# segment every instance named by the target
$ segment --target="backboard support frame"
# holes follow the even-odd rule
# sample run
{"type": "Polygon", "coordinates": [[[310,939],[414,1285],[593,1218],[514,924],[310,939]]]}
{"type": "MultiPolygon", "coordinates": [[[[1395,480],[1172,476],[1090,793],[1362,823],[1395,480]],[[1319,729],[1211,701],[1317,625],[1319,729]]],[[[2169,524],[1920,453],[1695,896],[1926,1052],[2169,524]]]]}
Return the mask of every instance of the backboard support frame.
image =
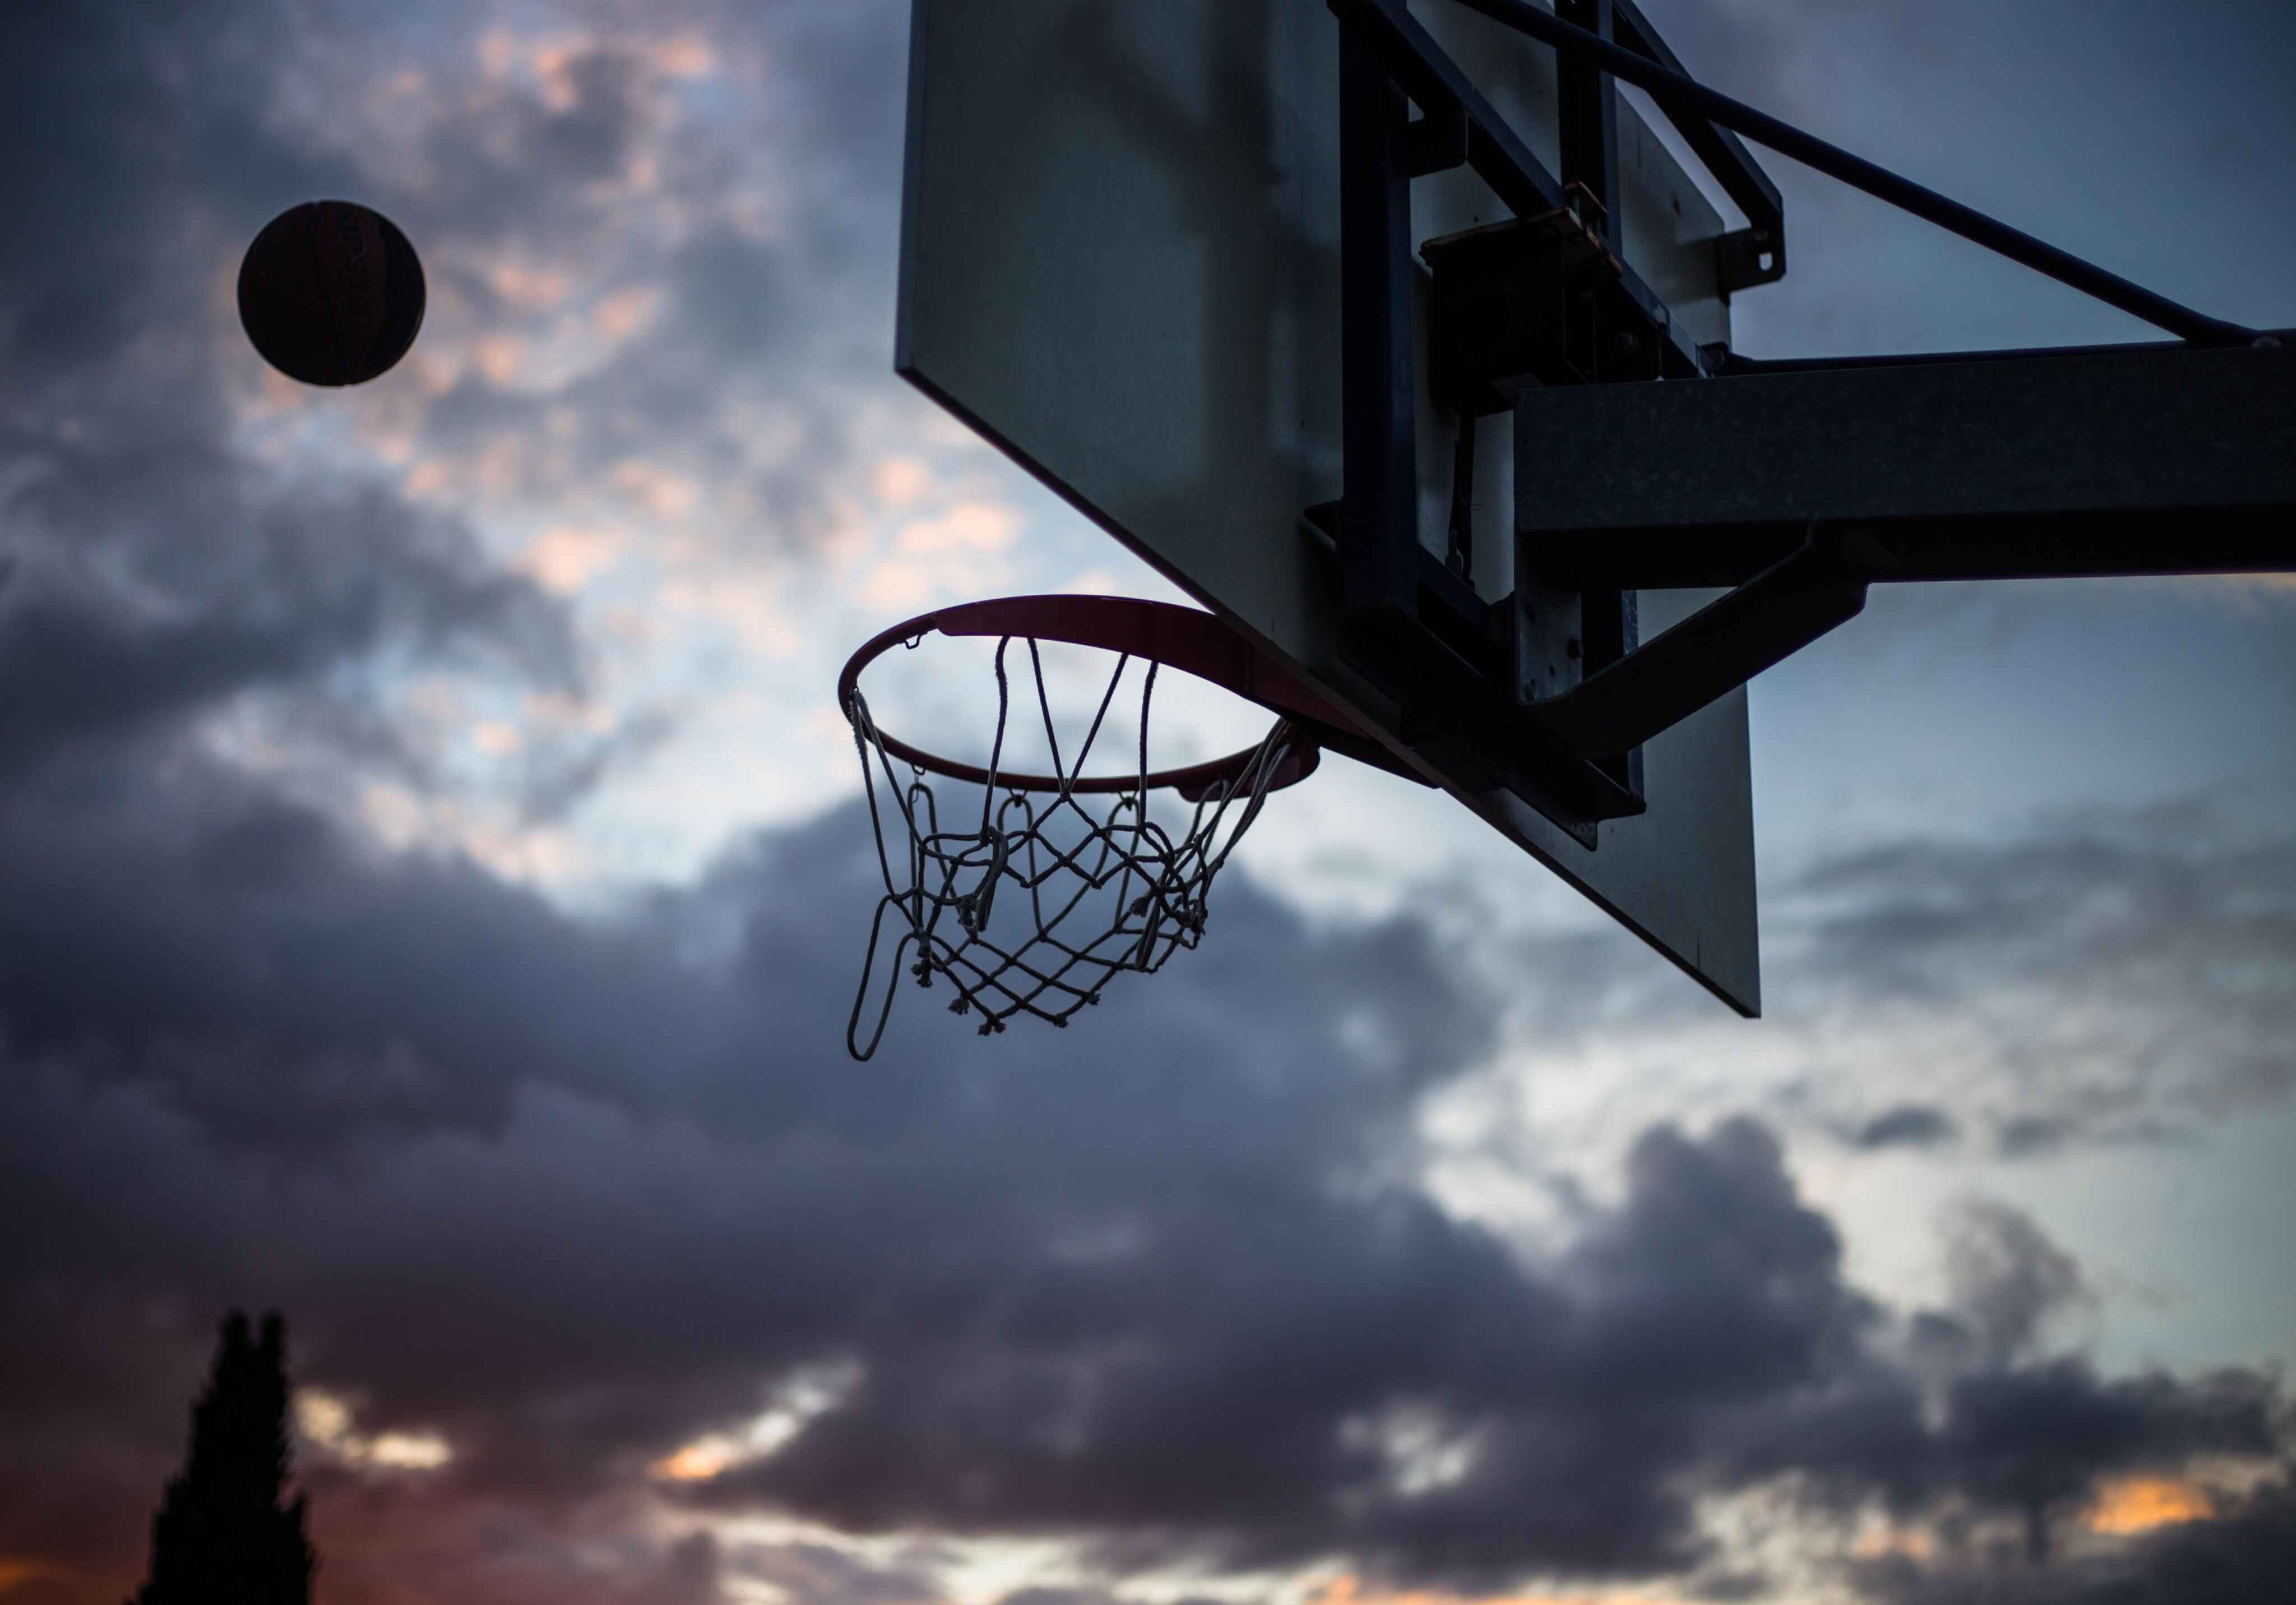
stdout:
{"type": "Polygon", "coordinates": [[[1342,212],[1346,231],[1347,496],[1342,500],[1349,661],[1403,700],[1439,701],[1487,724],[1478,737],[1515,746],[1532,773],[1510,772],[1510,789],[1588,841],[1595,822],[1639,811],[1641,745],[1862,611],[1871,582],[1950,577],[2169,574],[2296,569],[2296,355],[2277,334],[2243,330],[2185,309],[1788,129],[1841,177],[2188,336],[2173,354],[1989,353],[1985,363],[1826,363],[1816,372],[1739,361],[1734,372],[1773,374],[1753,384],[1663,383],[1733,371],[1726,348],[1677,365],[1670,321],[1608,250],[1616,114],[1609,73],[1632,68],[1695,148],[1721,156],[1759,212],[1749,248],[1761,269],[1783,265],[1782,208],[1720,119],[1767,133],[1783,126],[1687,81],[1629,0],[1555,0],[1552,16],[1521,0],[1458,1],[1557,47],[1563,205],[1534,214],[1558,189],[1398,0],[1328,0],[1343,26],[1342,212]],[[1438,329],[1499,309],[1501,328],[1545,318],[1550,338],[1499,346],[1452,385],[1463,410],[1505,398],[1515,410],[1518,553],[1512,622],[1523,647],[1565,638],[1564,660],[1526,650],[1512,717],[1489,718],[1414,581],[1415,529],[1398,513],[1396,397],[1409,397],[1408,347],[1394,335],[1393,285],[1409,272],[1409,201],[1398,86],[1408,86],[1429,119],[1463,119],[1468,158],[1518,212],[1516,223],[1429,244],[1438,329]],[[1636,639],[1635,591],[1705,583],[1736,587],[1645,645],[1636,639]],[[1942,498],[1912,481],[1923,474],[1953,488],[1942,498]],[[1560,749],[1522,737],[1527,725],[1560,739],[1560,749]],[[1622,20],[1639,49],[1624,52],[1613,37],[1622,20]]]}
{"type": "Polygon", "coordinates": [[[1173,0],[1143,8],[1032,0],[915,0],[898,370],[1327,698],[1395,763],[1447,790],[1742,1013],[1759,1013],[1745,681],[1857,614],[1871,584],[1901,580],[2296,569],[2296,375],[2286,332],[2251,331],[2182,307],[1691,80],[1631,1],[1325,0],[1336,33],[1312,37],[1300,19],[1315,0],[1173,0]],[[1784,204],[1742,140],[1782,153],[2177,335],[2167,346],[1760,362],[1729,348],[1727,297],[1784,273],[1784,204]],[[1613,79],[1642,88],[1748,220],[1730,230],[1617,96],[1613,79]],[[1544,91],[1503,94],[1489,80],[1500,32],[1455,55],[1463,14],[1553,50],[1544,91]],[[1509,541],[1478,540],[1472,512],[1494,452],[1478,421],[1510,412],[1509,541]],[[1078,99],[1039,127],[1009,103],[1030,52],[1033,86],[1073,69],[1078,99]],[[1271,341],[1299,356],[1296,397],[1252,370],[1271,341]],[[1474,351],[1476,329],[1532,322],[1521,349],[1474,351]],[[1528,104],[1548,119],[1549,167],[1511,119],[1528,104]],[[1460,217],[1460,169],[1506,214],[1460,217]],[[1971,422],[1910,453],[1941,404],[1971,422]],[[1093,409],[1126,388],[1146,395],[1104,428],[1093,409]],[[1332,153],[1301,152],[1301,112],[1324,122],[1332,153]],[[2228,477],[2194,479],[2226,438],[2237,442],[2228,477]],[[1416,237],[1414,181],[1446,226],[1416,237]],[[1296,76],[1335,37],[1324,88],[1296,76]],[[1296,407],[1299,439],[1254,432],[1296,407]],[[1666,236],[1667,195],[1700,226],[1666,236]],[[1447,471],[1448,530],[1428,523],[1447,471]],[[1431,471],[1431,407],[1449,466],[1431,471]],[[1908,475],[1956,487],[1924,500],[1908,475]]]}
{"type": "MultiPolygon", "coordinates": [[[[1396,553],[1456,653],[1436,693],[1406,706],[1347,661],[1341,642],[1344,565],[1336,549],[1344,473],[1336,65],[1342,29],[1321,0],[1176,0],[1131,7],[1089,0],[914,0],[897,371],[1338,706],[1396,763],[1450,795],[1737,1011],[1760,1010],[1749,747],[1743,694],[1728,697],[1665,736],[1644,756],[1656,802],[1608,819],[1536,790],[1534,767],[1576,770],[1617,798],[1620,783],[1521,715],[1513,687],[1512,428],[1491,418],[1472,466],[1472,498],[1458,495],[1453,422],[1424,389],[1430,274],[1410,264],[1408,332],[1419,461],[1393,484],[1417,484],[1422,550],[1396,553]],[[1496,525],[1456,571],[1442,554],[1442,500],[1496,525]],[[1250,367],[1264,356],[1278,364],[1272,393],[1250,367]]],[[[1493,111],[1480,133],[1456,111],[1469,96],[1426,89],[1439,111],[1404,125],[1400,154],[1421,214],[1439,234],[1513,213],[1502,185],[1531,208],[1568,201],[1556,166],[1554,56],[1453,8],[1420,0],[1428,33],[1477,69],[1467,92],[1493,111]]],[[[1667,330],[1665,363],[1686,373],[1728,330],[1716,245],[1724,220],[1637,116],[1619,106],[1617,217],[1635,242],[1618,291],[1667,330]]],[[[1663,625],[1693,603],[1644,596],[1644,627],[1663,625]]]]}

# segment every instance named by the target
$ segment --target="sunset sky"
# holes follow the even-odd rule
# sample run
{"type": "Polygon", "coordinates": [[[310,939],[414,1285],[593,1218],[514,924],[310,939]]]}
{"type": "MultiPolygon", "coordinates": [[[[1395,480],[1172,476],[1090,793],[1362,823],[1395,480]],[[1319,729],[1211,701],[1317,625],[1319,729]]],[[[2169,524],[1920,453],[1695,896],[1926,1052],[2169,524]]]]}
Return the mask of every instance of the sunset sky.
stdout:
{"type": "MultiPolygon", "coordinates": [[[[843,1046],[877,873],[835,671],[860,640],[931,604],[1037,589],[1176,593],[890,373],[907,0],[72,1],[0,13],[0,1605],[112,1605],[131,1587],[225,1310],[285,1312],[323,1605],[1173,1605],[2077,1602],[2278,1599],[2296,1562],[2296,583],[2286,577],[1879,588],[1864,617],[1756,683],[1751,699],[1767,1018],[1743,1022],[1441,797],[1338,759],[1270,807],[1215,892],[1206,941],[1078,1023],[986,1039],[913,995],[866,1066],[843,1046]],[[430,313],[407,360],[357,390],[313,391],[265,369],[233,309],[240,252],[282,208],[336,195],[384,210],[422,253],[430,313]]],[[[1712,84],[2211,314],[2296,325],[2296,9],[2278,3],[1818,6],[1784,0],[1645,0],[1679,55],[1712,84]]],[[[1788,203],[1792,274],[1736,301],[1736,342],[1754,356],[2146,339],[2133,322],[1772,158],[1788,203]]],[[[980,729],[979,690],[908,676],[917,720],[980,729]]]]}

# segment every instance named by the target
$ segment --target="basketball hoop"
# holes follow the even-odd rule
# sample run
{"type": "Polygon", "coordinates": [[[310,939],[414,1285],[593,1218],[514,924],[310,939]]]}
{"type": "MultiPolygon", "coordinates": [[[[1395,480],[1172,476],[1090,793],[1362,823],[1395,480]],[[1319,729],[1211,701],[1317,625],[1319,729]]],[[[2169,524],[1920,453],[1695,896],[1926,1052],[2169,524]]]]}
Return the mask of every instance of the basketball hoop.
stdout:
{"type": "Polygon", "coordinates": [[[1356,747],[1343,733],[1344,716],[1212,615],[1168,604],[1125,598],[1051,595],[982,602],[922,615],[884,631],[857,651],[841,671],[838,692],[860,757],[883,883],[847,1035],[849,1052],[866,1060],[881,1041],[902,969],[923,988],[945,979],[955,991],[950,1011],[977,1015],[981,1036],[1003,1031],[1013,1015],[1030,1015],[1062,1028],[1121,971],[1152,973],[1202,937],[1211,882],[1271,793],[1312,774],[1328,741],[1356,747]],[[996,638],[997,716],[986,767],[940,757],[884,732],[857,685],[863,669],[898,643],[912,647],[931,635],[996,638]],[[1259,743],[1208,762],[1152,770],[1148,731],[1157,676],[1164,668],[1188,673],[1278,714],[1259,743]],[[1063,643],[1115,653],[1117,661],[1088,725],[1064,747],[1046,691],[1039,643],[1063,643]],[[1031,774],[1004,768],[1016,643],[1022,645],[1054,774],[1031,774]],[[1123,774],[1088,775],[1085,766],[1133,662],[1140,660],[1137,760],[1123,774]],[[931,775],[980,788],[980,812],[944,827],[931,775]],[[873,1028],[865,1044],[859,1036],[889,918],[901,925],[873,1028]],[[1164,790],[1193,806],[1185,830],[1174,831],[1149,815],[1149,795],[1164,790]],[[895,835],[906,837],[906,856],[888,848],[889,810],[895,835]]]}

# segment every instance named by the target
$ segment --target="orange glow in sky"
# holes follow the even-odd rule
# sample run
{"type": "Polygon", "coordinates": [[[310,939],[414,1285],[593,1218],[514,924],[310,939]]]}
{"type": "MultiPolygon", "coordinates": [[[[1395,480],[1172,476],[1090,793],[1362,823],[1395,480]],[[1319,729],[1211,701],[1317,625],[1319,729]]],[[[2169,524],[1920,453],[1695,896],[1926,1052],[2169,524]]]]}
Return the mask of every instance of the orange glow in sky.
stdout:
{"type": "Polygon", "coordinates": [[[705,1440],[689,1445],[653,1464],[650,1469],[655,1476],[673,1480],[689,1481],[709,1479],[732,1464],[734,1456],[724,1445],[705,1440]]]}
{"type": "Polygon", "coordinates": [[[1308,1605],[1669,1605],[1652,1596],[1607,1593],[1558,1595],[1544,1593],[1484,1597],[1471,1601],[1463,1596],[1421,1591],[1399,1593],[1365,1591],[1354,1575],[1342,1575],[1309,1596],[1308,1605]]]}
{"type": "Polygon", "coordinates": [[[2091,1531],[2115,1535],[2142,1532],[2157,1527],[2207,1518],[2212,1511],[2206,1492],[2194,1484],[2161,1478],[2129,1478],[2105,1484],[2084,1518],[2091,1531]]]}

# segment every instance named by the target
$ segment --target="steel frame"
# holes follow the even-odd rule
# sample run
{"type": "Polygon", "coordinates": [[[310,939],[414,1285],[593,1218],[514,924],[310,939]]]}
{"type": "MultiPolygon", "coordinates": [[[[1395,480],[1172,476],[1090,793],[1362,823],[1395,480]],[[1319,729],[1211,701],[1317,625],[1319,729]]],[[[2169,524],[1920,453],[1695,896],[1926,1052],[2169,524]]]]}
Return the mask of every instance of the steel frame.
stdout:
{"type": "MultiPolygon", "coordinates": [[[[1858,613],[1873,582],[2296,570],[2296,339],[2208,317],[1951,201],[1692,80],[1631,0],[1456,0],[1557,50],[1562,175],[1551,174],[1398,0],[1327,0],[1340,28],[1343,499],[1308,516],[1336,542],[1346,602],[1341,646],[1351,666],[1406,708],[1424,742],[1480,758],[1501,782],[1593,848],[1597,822],[1642,812],[1639,745],[1858,613]],[[1741,135],[2169,331],[2177,340],[2142,345],[1765,361],[1694,344],[1615,250],[1616,79],[1644,89],[1750,221],[1716,242],[1726,292],[1776,280],[1786,266],[1783,201],[1741,135]],[[1439,303],[1449,259],[1480,253],[1482,274],[1565,258],[1593,330],[1565,330],[1567,355],[1495,390],[1479,372],[1452,386],[1469,467],[1473,414],[1512,400],[1517,421],[1517,588],[1486,604],[1417,541],[1411,177],[1462,163],[1472,168],[1523,224],[1520,238],[1431,243],[1439,303]],[[1636,639],[1635,591],[1710,585],[1730,594],[1645,643],[1636,639]]],[[[1454,561],[1472,537],[1454,509],[1454,561]]]]}

